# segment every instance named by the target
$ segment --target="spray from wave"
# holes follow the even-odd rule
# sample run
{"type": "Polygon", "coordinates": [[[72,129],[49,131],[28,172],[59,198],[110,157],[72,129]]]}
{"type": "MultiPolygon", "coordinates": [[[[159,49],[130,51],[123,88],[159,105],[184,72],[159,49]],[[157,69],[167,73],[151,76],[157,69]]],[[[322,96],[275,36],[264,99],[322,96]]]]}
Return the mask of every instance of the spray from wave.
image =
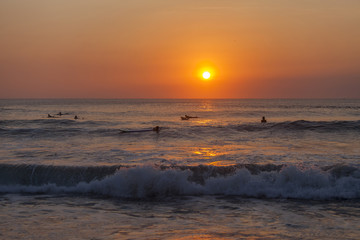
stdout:
{"type": "Polygon", "coordinates": [[[0,170],[2,174],[5,167],[13,169],[13,173],[21,170],[24,175],[24,168],[28,169],[28,176],[18,174],[11,179],[4,179],[4,175],[1,175],[0,188],[0,193],[39,193],[56,194],[60,193],[71,194],[90,194],[118,198],[142,199],[147,198],[162,198],[172,196],[192,196],[213,195],[236,196],[258,198],[281,198],[326,200],[333,199],[360,199],[360,172],[358,168],[344,165],[331,166],[320,169],[301,169],[295,166],[260,165],[248,164],[225,167],[203,166],[153,167],[149,166],[129,167],[114,166],[110,167],[94,167],[90,168],[80,167],[48,167],[46,171],[44,166],[29,166],[1,165],[0,170]],[[39,169],[44,168],[39,172],[35,167],[39,169]],[[29,169],[33,168],[31,175],[29,169]],[[51,174],[45,174],[48,170],[51,174]]]}

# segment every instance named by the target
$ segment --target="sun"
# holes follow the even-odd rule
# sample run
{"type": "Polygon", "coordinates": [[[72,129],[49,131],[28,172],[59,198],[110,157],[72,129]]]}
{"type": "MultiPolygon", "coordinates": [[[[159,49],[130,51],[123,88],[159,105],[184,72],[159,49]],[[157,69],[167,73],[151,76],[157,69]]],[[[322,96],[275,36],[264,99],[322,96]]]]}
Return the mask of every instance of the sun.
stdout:
{"type": "Polygon", "coordinates": [[[208,71],[204,71],[206,72],[203,72],[202,77],[205,79],[209,79],[211,75],[208,71]]]}
{"type": "MultiPolygon", "coordinates": [[[[217,79],[218,77],[219,72],[217,67],[211,62],[207,61],[201,61],[194,66],[194,70],[193,75],[197,80],[201,80],[203,82],[210,82],[217,79]]],[[[205,83],[208,84],[210,83],[205,83]]]]}

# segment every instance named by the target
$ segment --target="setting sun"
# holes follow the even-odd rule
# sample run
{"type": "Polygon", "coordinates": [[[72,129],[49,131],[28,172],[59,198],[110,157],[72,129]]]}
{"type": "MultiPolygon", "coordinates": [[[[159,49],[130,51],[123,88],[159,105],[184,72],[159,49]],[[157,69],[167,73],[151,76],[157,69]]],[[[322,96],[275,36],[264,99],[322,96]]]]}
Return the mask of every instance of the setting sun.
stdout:
{"type": "Polygon", "coordinates": [[[210,73],[206,71],[205,73],[204,71],[202,75],[204,79],[209,79],[211,75],[210,73]]]}
{"type": "Polygon", "coordinates": [[[194,71],[193,76],[197,78],[198,80],[202,80],[202,82],[209,82],[214,80],[218,78],[219,72],[218,68],[214,62],[209,60],[200,60],[194,67],[194,71]]]}

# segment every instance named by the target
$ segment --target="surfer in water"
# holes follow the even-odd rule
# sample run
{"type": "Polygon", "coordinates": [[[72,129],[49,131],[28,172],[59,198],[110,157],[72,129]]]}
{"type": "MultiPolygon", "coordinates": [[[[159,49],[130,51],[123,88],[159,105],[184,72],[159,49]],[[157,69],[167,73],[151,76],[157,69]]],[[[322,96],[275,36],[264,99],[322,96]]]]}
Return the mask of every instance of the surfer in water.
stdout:
{"type": "Polygon", "coordinates": [[[265,116],[263,116],[261,122],[262,123],[266,123],[267,121],[265,118],[265,116]]]}
{"type": "Polygon", "coordinates": [[[149,132],[153,131],[159,133],[160,129],[160,127],[159,126],[155,126],[155,127],[149,129],[145,129],[131,130],[120,130],[120,133],[134,133],[145,132],[149,132]]]}
{"type": "Polygon", "coordinates": [[[181,115],[181,120],[188,120],[192,118],[199,118],[196,116],[191,116],[185,115],[185,117],[182,117],[181,115]]]}
{"type": "Polygon", "coordinates": [[[192,118],[199,118],[196,116],[191,116],[185,115],[185,117],[189,119],[192,118]]]}

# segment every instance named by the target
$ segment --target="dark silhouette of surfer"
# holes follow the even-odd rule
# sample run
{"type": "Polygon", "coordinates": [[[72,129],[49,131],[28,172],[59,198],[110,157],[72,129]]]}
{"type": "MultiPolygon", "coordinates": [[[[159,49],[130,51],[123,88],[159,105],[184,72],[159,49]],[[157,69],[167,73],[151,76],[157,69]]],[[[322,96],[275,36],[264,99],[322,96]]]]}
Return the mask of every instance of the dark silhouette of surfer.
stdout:
{"type": "Polygon", "coordinates": [[[48,115],[47,117],[50,118],[54,118],[56,117],[49,114],[48,115]]]}
{"type": "Polygon", "coordinates": [[[190,119],[191,118],[199,118],[197,116],[193,116],[185,115],[185,117],[190,119]]]}
{"type": "Polygon", "coordinates": [[[64,113],[60,112],[55,115],[61,116],[64,115],[69,115],[69,113],[64,113]]]}
{"type": "Polygon", "coordinates": [[[262,123],[266,123],[267,121],[265,118],[265,116],[263,116],[261,122],[262,123]]]}
{"type": "Polygon", "coordinates": [[[74,118],[76,121],[78,118],[78,116],[76,114],[74,118]]]}
{"type": "Polygon", "coordinates": [[[160,129],[160,127],[159,126],[155,126],[155,127],[151,129],[147,129],[131,130],[120,130],[120,133],[132,133],[147,132],[154,131],[158,133],[159,133],[160,129]]]}
{"type": "Polygon", "coordinates": [[[185,117],[181,117],[181,120],[188,120],[192,118],[199,118],[197,116],[193,116],[185,115],[185,117]]]}

